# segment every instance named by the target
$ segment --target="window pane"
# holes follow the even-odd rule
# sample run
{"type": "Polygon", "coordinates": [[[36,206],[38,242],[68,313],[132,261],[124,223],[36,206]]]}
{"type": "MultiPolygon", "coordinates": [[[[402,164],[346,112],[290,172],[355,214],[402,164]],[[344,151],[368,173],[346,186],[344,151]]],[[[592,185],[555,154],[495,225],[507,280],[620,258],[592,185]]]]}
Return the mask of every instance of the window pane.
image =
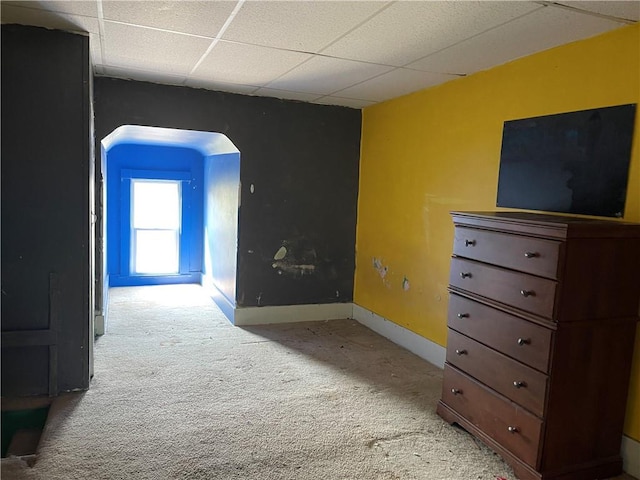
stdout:
{"type": "Polygon", "coordinates": [[[132,228],[159,229],[179,229],[181,204],[180,199],[180,181],[145,181],[133,180],[132,203],[132,228]]]}
{"type": "Polygon", "coordinates": [[[177,231],[171,230],[134,230],[135,238],[135,273],[142,274],[177,274],[179,270],[178,235],[177,231]]]}

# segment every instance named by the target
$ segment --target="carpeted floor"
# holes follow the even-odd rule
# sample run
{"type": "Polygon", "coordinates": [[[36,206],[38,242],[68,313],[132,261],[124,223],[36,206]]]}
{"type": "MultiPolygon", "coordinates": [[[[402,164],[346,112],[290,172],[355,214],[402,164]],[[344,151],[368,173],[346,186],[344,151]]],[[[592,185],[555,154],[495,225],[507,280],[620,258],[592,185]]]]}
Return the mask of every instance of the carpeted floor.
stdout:
{"type": "Polygon", "coordinates": [[[12,458],[2,461],[2,479],[244,479],[320,479],[324,480],[361,479],[494,480],[498,477],[514,480],[512,471],[500,458],[465,432],[442,421],[434,412],[441,388],[441,371],[354,321],[348,320],[239,328],[231,326],[199,286],[187,285],[111,289],[108,333],[97,341],[95,351],[95,374],[88,392],[62,396],[53,403],[33,469],[12,458]]]}

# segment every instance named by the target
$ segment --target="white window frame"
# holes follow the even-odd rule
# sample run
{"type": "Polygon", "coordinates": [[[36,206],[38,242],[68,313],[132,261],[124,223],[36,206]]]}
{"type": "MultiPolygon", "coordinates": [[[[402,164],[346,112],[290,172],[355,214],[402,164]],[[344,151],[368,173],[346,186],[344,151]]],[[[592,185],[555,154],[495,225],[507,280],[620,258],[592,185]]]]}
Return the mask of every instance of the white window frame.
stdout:
{"type": "Polygon", "coordinates": [[[159,276],[180,275],[180,262],[182,223],[183,195],[182,180],[164,179],[131,178],[130,211],[130,274],[134,276],[159,276]],[[134,216],[135,198],[134,191],[136,183],[158,183],[173,184],[177,185],[178,191],[178,215],[179,215],[177,228],[173,229],[163,228],[136,228],[134,216]],[[138,271],[137,264],[137,235],[139,231],[159,231],[172,232],[175,236],[175,270],[168,272],[156,272],[138,271]]]}

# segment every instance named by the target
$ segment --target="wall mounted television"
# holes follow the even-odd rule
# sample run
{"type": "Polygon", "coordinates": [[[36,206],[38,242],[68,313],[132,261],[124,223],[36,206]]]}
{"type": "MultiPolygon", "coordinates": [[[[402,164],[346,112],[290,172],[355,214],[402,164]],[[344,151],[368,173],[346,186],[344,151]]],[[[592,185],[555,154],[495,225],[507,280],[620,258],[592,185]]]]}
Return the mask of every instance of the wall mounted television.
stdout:
{"type": "Polygon", "coordinates": [[[622,217],[624,213],[633,138],[636,104],[628,104],[508,121],[504,121],[497,196],[497,206],[504,207],[609,217],[622,217]]]}

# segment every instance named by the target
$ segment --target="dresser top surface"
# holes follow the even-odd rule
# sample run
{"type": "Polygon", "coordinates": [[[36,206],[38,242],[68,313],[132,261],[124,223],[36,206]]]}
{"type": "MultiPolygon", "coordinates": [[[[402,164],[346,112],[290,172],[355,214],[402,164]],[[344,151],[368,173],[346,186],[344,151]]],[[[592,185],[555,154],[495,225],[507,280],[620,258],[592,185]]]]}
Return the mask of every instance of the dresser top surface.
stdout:
{"type": "Polygon", "coordinates": [[[559,239],[576,238],[604,238],[609,237],[618,238],[623,237],[640,239],[640,223],[634,223],[603,219],[525,212],[466,211],[462,212],[451,212],[455,225],[502,230],[509,232],[529,234],[559,239]]]}

